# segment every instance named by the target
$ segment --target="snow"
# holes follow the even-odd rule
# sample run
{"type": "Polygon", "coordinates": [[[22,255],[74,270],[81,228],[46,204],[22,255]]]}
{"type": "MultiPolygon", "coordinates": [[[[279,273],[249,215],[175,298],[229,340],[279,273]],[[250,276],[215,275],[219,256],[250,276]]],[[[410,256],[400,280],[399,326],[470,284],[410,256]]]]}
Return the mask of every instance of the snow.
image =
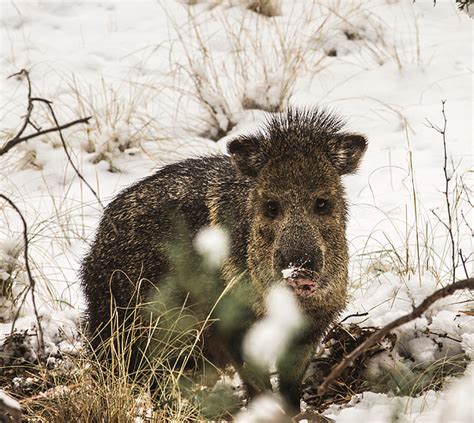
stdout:
{"type": "MultiPolygon", "coordinates": [[[[471,363],[463,377],[458,380],[452,382],[451,386],[447,390],[444,401],[440,401],[436,404],[434,412],[436,416],[436,422],[441,423],[447,421],[459,423],[468,423],[474,421],[474,405],[472,402],[472,390],[474,375],[474,367],[471,363]]],[[[431,421],[426,418],[424,421],[428,422],[431,421]]]]}
{"type": "Polygon", "coordinates": [[[294,266],[289,268],[285,269],[282,270],[282,275],[283,279],[287,279],[291,277],[292,277],[293,274],[295,270],[294,266]]]}
{"type": "Polygon", "coordinates": [[[282,285],[275,285],[268,293],[265,300],[266,310],[265,317],[251,327],[244,338],[243,345],[244,357],[255,364],[266,370],[274,368],[278,359],[282,354],[286,353],[290,341],[295,332],[303,325],[303,317],[295,296],[289,288],[282,285]]]}
{"type": "Polygon", "coordinates": [[[384,394],[366,392],[353,398],[352,403],[357,403],[357,407],[351,408],[345,408],[334,413],[324,413],[329,417],[333,418],[339,423],[345,423],[357,421],[365,421],[373,423],[383,423],[395,420],[398,421],[407,421],[404,417],[408,414],[412,420],[418,422],[419,414],[434,404],[436,395],[433,391],[429,391],[426,395],[414,399],[401,397],[391,398],[384,394]],[[408,403],[409,413],[405,412],[406,403],[408,403]]]}
{"type": "Polygon", "coordinates": [[[431,390],[416,398],[400,397],[391,397],[385,394],[366,392],[352,398],[350,406],[340,407],[332,406],[323,414],[334,419],[339,423],[344,422],[366,421],[372,423],[383,423],[395,420],[403,422],[415,421],[419,423],[443,423],[448,421],[455,423],[469,423],[473,421],[474,415],[474,406],[472,402],[472,394],[473,368],[472,363],[460,379],[453,380],[444,392],[435,392],[431,390]]]}
{"type": "MultiPolygon", "coordinates": [[[[369,315],[348,319],[361,325],[380,326],[408,312],[428,295],[452,280],[451,244],[445,225],[448,221],[444,191],[443,139],[426,121],[442,128],[441,101],[446,99],[448,172],[454,219],[454,241],[466,260],[454,263],[457,279],[474,273],[472,254],[472,160],[472,20],[451,1],[418,0],[414,2],[380,0],[335,2],[327,0],[312,3],[307,0],[272,2],[276,17],[267,17],[249,11],[250,1],[232,1],[55,2],[35,1],[1,2],[0,99],[0,146],[21,127],[26,109],[26,80],[6,77],[26,67],[31,75],[33,95],[51,99],[60,123],[91,115],[91,123],[63,131],[73,161],[105,205],[122,189],[165,164],[185,158],[224,152],[226,144],[235,135],[254,131],[265,119],[264,112],[288,105],[324,106],[348,117],[348,128],[366,135],[370,145],[357,175],[344,177],[349,207],[347,235],[350,246],[350,301],[343,315],[365,312],[369,315]]],[[[77,277],[78,267],[97,226],[103,208],[68,163],[56,133],[29,140],[0,157],[0,193],[9,196],[23,213],[28,225],[30,259],[37,286],[38,306],[48,355],[80,348],[78,332],[84,304],[77,277]]],[[[464,292],[436,302],[424,316],[395,330],[398,340],[394,352],[376,357],[369,372],[375,376],[394,366],[411,371],[415,366],[427,367],[444,357],[474,356],[473,294],[464,292]]],[[[430,391],[416,398],[366,392],[344,407],[327,411],[337,422],[352,421],[387,422],[399,411],[401,422],[472,421],[472,365],[464,376],[439,392],[430,391]]],[[[13,294],[18,296],[28,284],[23,255],[22,224],[15,212],[0,201],[0,284],[14,275],[13,294]]],[[[196,239],[196,249],[216,267],[228,253],[228,240],[218,229],[204,229],[196,239]]],[[[290,329],[298,326],[291,298],[278,291],[269,300],[269,316],[290,329]],[[284,320],[277,310],[283,302],[295,318],[284,320]]],[[[248,336],[266,365],[279,353],[263,348],[276,324],[261,321],[248,336]]],[[[15,326],[18,334],[35,333],[36,322],[29,295],[15,326]]],[[[0,298],[0,345],[11,331],[13,304],[4,297],[0,298]]],[[[44,129],[52,125],[51,117],[40,106],[35,106],[33,121],[44,129]]],[[[30,360],[35,358],[36,337],[24,336],[30,360]]]]}

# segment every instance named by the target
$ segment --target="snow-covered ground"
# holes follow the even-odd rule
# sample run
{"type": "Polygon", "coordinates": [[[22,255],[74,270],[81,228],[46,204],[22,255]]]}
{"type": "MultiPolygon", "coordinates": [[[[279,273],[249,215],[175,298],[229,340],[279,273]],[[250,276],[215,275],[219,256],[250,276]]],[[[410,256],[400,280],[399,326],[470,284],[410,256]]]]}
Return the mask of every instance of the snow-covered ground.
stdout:
{"type": "MultiPolygon", "coordinates": [[[[472,20],[449,0],[426,0],[314,1],[307,0],[274,2],[276,17],[263,16],[248,9],[252,2],[244,0],[175,1],[166,0],[145,2],[17,1],[1,2],[0,99],[0,147],[19,130],[26,112],[27,88],[25,78],[6,78],[24,68],[29,70],[33,96],[51,99],[60,124],[85,116],[93,116],[89,126],[78,125],[64,131],[74,163],[105,204],[122,188],[162,166],[179,158],[225,151],[227,140],[257,126],[265,113],[289,105],[328,107],[347,117],[351,129],[368,135],[369,148],[358,174],[345,179],[350,209],[348,233],[351,255],[351,301],[345,314],[368,312],[368,316],[350,319],[363,325],[382,325],[406,313],[434,290],[452,281],[451,240],[445,194],[443,137],[427,123],[443,128],[442,103],[445,99],[447,163],[457,279],[473,274],[472,245],[472,20]]],[[[77,269],[100,217],[102,206],[69,164],[57,134],[49,134],[21,144],[0,158],[0,192],[13,200],[24,216],[29,227],[30,253],[47,351],[74,349],[83,301],[77,280],[77,269]]],[[[399,328],[397,349],[374,362],[370,373],[376,378],[397,366],[402,369],[427,368],[447,356],[474,356],[473,294],[463,293],[437,302],[424,317],[399,328]]],[[[429,390],[419,397],[398,396],[396,388],[388,394],[366,392],[342,408],[333,406],[325,413],[338,422],[389,422],[396,413],[402,422],[471,422],[474,418],[472,400],[473,368],[470,364],[464,376],[439,391],[429,390]]],[[[2,201],[0,205],[0,282],[14,278],[13,297],[21,297],[28,282],[23,259],[22,225],[15,211],[2,201]]],[[[0,299],[0,342],[11,330],[11,321],[16,311],[7,300],[0,299]]],[[[15,326],[26,330],[37,322],[28,297],[15,326]]],[[[44,129],[54,124],[45,108],[37,104],[31,120],[44,129]]]]}

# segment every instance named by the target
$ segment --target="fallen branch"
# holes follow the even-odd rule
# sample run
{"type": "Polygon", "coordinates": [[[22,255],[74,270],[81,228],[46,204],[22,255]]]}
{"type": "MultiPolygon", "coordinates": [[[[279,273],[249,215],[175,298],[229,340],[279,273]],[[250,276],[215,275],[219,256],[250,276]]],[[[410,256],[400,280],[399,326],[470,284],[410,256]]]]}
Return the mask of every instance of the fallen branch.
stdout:
{"type": "Polygon", "coordinates": [[[0,417],[2,422],[4,421],[6,422],[11,421],[16,423],[20,423],[22,415],[21,408],[20,404],[14,399],[5,392],[0,389],[0,417]]]}
{"type": "Polygon", "coordinates": [[[45,399],[53,399],[64,395],[69,393],[74,390],[80,387],[84,387],[84,383],[77,383],[66,385],[62,385],[56,386],[38,394],[28,397],[22,399],[17,401],[22,405],[45,399]]]}
{"type": "Polygon", "coordinates": [[[425,299],[419,306],[413,308],[411,312],[393,321],[373,334],[344,358],[341,362],[334,367],[331,372],[321,384],[318,389],[318,394],[323,395],[329,387],[340,375],[344,370],[354,362],[354,360],[376,343],[386,336],[390,331],[421,316],[433,303],[440,299],[450,295],[458,290],[467,289],[474,290],[474,278],[469,278],[451,284],[436,291],[425,299]]]}

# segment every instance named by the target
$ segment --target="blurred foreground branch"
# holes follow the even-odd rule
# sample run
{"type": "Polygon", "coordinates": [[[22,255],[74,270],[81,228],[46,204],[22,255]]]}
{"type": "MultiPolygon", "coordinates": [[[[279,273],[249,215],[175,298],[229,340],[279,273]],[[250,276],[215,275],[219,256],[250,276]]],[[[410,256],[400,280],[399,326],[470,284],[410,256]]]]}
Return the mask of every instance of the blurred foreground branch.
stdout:
{"type": "Polygon", "coordinates": [[[5,392],[0,389],[0,421],[13,422],[17,423],[21,422],[21,408],[19,403],[5,392]]]}
{"type": "Polygon", "coordinates": [[[436,291],[425,299],[419,306],[413,308],[411,312],[393,321],[373,334],[344,358],[341,362],[335,366],[323,382],[318,389],[318,394],[323,395],[329,387],[340,375],[344,370],[354,362],[354,360],[376,343],[385,337],[392,330],[421,316],[433,303],[440,299],[450,295],[459,290],[466,289],[474,290],[474,278],[470,278],[458,281],[436,291]]]}

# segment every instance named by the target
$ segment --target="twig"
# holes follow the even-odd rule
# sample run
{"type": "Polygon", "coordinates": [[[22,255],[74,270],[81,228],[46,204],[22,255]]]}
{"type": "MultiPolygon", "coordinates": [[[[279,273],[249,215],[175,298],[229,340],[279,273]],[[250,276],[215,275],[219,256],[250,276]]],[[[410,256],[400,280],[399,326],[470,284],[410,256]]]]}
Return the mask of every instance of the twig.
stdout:
{"type": "Polygon", "coordinates": [[[27,404],[38,400],[47,399],[52,399],[56,397],[61,396],[71,391],[84,386],[84,383],[75,383],[73,384],[56,386],[38,394],[19,400],[20,405],[27,404]]]}
{"type": "Polygon", "coordinates": [[[363,313],[356,312],[358,313],[351,314],[347,316],[346,316],[338,323],[340,324],[349,319],[349,318],[356,317],[363,317],[368,315],[370,313],[366,312],[361,312],[363,313]]]}
{"type": "MultiPolygon", "coordinates": [[[[65,141],[62,131],[68,124],[64,125],[59,125],[56,115],[52,106],[52,102],[48,100],[41,98],[34,98],[33,100],[44,103],[48,108],[50,112],[56,126],[55,130],[57,130],[64,150],[68,160],[76,174],[92,193],[102,208],[103,210],[104,206],[97,193],[91,185],[87,181],[80,172],[74,163],[70,155],[69,150],[65,141]]],[[[110,222],[115,232],[117,231],[113,222],[110,222]]],[[[87,117],[86,120],[90,120],[90,117],[87,117]]]]}
{"type": "Polygon", "coordinates": [[[32,86],[28,71],[23,69],[18,72],[9,76],[7,79],[17,76],[24,76],[27,81],[28,88],[27,101],[27,111],[22,125],[19,131],[12,139],[8,140],[4,146],[0,150],[0,156],[5,154],[17,145],[21,143],[42,135],[52,132],[59,131],[80,123],[87,123],[92,118],[89,117],[78,119],[63,125],[56,124],[56,128],[50,128],[43,130],[39,130],[38,126],[31,121],[31,116],[34,106],[34,101],[39,101],[48,102],[48,101],[40,98],[32,97],[32,86]],[[21,136],[30,124],[37,132],[25,136],[21,136]]]}
{"type": "MultiPolygon", "coordinates": [[[[53,132],[58,132],[60,137],[61,142],[68,160],[76,174],[91,192],[103,210],[104,205],[100,199],[99,195],[83,176],[73,161],[68,148],[64,137],[62,131],[63,130],[80,123],[89,123],[90,117],[81,118],[65,124],[60,125],[52,106],[53,103],[49,100],[39,97],[32,97],[31,90],[31,83],[28,71],[23,68],[21,71],[9,77],[24,75],[27,80],[28,86],[28,103],[27,114],[25,117],[22,127],[16,136],[8,141],[0,150],[0,156],[6,153],[14,147],[21,143],[42,135],[53,132]],[[35,102],[43,103],[47,106],[56,126],[55,127],[42,130],[38,130],[39,128],[30,121],[31,113],[35,102]],[[38,131],[36,132],[25,136],[21,136],[29,124],[38,131]]],[[[115,233],[117,233],[117,229],[115,223],[108,217],[107,217],[115,233]]]]}
{"type": "Polygon", "coordinates": [[[469,276],[469,273],[467,269],[467,262],[470,256],[469,254],[469,256],[465,258],[463,254],[461,247],[458,252],[459,256],[461,260],[466,278],[470,277],[469,276]]]}
{"type": "Polygon", "coordinates": [[[463,210],[461,210],[461,216],[465,224],[470,231],[472,236],[474,237],[474,231],[472,227],[470,225],[463,212],[463,210]]]}
{"type": "MultiPolygon", "coordinates": [[[[23,225],[24,251],[24,256],[26,271],[28,276],[29,284],[29,291],[31,292],[32,300],[34,311],[38,326],[38,343],[41,351],[44,353],[44,341],[43,332],[36,303],[35,292],[36,283],[34,278],[33,278],[29,262],[28,248],[29,244],[28,235],[28,229],[26,221],[23,215],[13,201],[3,194],[0,194],[0,198],[3,198],[17,213],[19,215],[23,225]]],[[[13,332],[16,319],[16,317],[13,321],[11,331],[13,332]]]]}
{"type": "Polygon", "coordinates": [[[419,317],[436,301],[452,294],[457,290],[468,289],[474,290],[474,278],[469,278],[451,284],[436,291],[425,299],[419,306],[413,308],[411,312],[393,321],[373,334],[344,358],[344,359],[335,366],[323,382],[318,388],[318,395],[323,395],[329,387],[340,375],[345,369],[353,363],[356,358],[366,351],[373,345],[382,339],[392,330],[419,317]]]}
{"type": "MultiPolygon", "coordinates": [[[[89,123],[90,117],[86,117],[69,122],[69,123],[39,131],[22,137],[15,137],[7,142],[4,147],[0,148],[0,156],[6,153],[18,144],[48,133],[60,131],[80,123],[89,123]]],[[[34,126],[31,122],[30,125],[34,126]]]]}
{"type": "Polygon", "coordinates": [[[451,244],[452,275],[452,282],[454,283],[456,279],[456,266],[457,268],[456,257],[457,251],[455,245],[455,238],[453,233],[452,212],[452,207],[449,196],[449,184],[452,176],[448,175],[447,165],[448,161],[446,136],[447,120],[445,109],[446,100],[442,100],[443,127],[436,126],[428,120],[427,121],[430,127],[442,135],[443,149],[443,168],[445,183],[445,188],[443,193],[445,197],[446,207],[447,207],[448,223],[444,223],[436,214],[432,209],[432,211],[441,223],[442,221],[448,232],[451,244]]]}
{"type": "Polygon", "coordinates": [[[31,83],[28,72],[24,69],[21,69],[20,71],[14,74],[10,75],[7,79],[14,78],[12,77],[24,75],[27,80],[28,87],[27,104],[27,113],[24,120],[23,124],[18,133],[14,138],[14,139],[20,137],[26,129],[30,120],[31,115],[33,108],[33,104],[31,101],[31,91],[32,93],[31,83]]]}

